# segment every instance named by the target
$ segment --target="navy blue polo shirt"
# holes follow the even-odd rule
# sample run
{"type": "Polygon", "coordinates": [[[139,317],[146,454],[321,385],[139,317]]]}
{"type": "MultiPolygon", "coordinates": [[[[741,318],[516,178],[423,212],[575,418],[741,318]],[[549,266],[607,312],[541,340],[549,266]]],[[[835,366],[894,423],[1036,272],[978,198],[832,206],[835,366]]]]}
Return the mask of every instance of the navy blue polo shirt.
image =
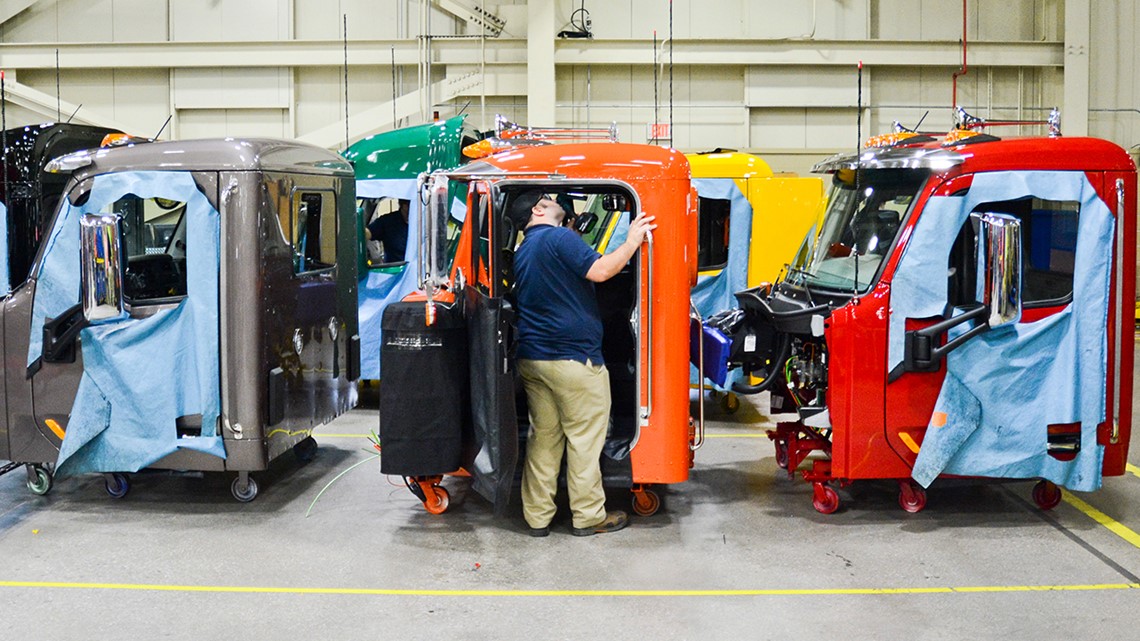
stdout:
{"type": "Polygon", "coordinates": [[[600,256],[569,228],[547,225],[536,225],[526,230],[524,240],[514,256],[515,288],[518,312],[518,358],[534,360],[572,360],[602,365],[602,325],[592,282],[586,279],[586,274],[600,256]]]}

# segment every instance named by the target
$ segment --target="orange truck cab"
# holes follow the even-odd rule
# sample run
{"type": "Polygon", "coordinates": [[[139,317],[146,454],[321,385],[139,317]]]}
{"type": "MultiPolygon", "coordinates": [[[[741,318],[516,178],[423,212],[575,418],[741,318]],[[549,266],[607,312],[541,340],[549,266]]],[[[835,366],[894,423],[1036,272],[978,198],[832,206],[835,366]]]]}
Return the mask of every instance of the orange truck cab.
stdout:
{"type": "Polygon", "coordinates": [[[381,348],[386,375],[381,391],[382,472],[403,476],[428,510],[437,513],[447,509],[448,494],[439,484],[443,475],[461,470],[474,476],[473,487],[503,513],[528,431],[526,403],[515,372],[512,320],[513,254],[523,235],[506,214],[518,193],[539,188],[576,214],[576,230],[595,248],[616,247],[630,220],[643,211],[656,217],[657,228],[618,276],[594,286],[604,327],[603,350],[612,388],[612,428],[601,459],[605,485],[631,489],[635,513],[648,516],[660,507],[660,497],[652,486],[686,481],[700,437],[689,416],[690,289],[695,281],[697,212],[687,159],[675,150],[643,145],[600,142],[520,147],[493,155],[456,171],[426,175],[422,237],[421,291],[385,311],[381,348]],[[468,208],[458,236],[448,237],[448,184],[467,183],[468,208]]]}

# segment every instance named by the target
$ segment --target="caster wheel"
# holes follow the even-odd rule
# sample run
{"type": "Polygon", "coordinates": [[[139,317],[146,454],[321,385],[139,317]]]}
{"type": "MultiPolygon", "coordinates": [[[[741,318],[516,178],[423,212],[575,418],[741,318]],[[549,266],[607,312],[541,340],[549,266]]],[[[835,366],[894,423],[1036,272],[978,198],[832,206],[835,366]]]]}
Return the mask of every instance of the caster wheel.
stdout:
{"type": "Polygon", "coordinates": [[[633,492],[632,499],[632,510],[637,516],[647,517],[653,515],[660,509],[661,503],[660,497],[656,491],[649,489],[633,492]]]}
{"type": "Polygon", "coordinates": [[[921,511],[925,508],[927,497],[925,489],[916,483],[909,481],[900,481],[899,486],[900,488],[898,501],[901,508],[908,513],[917,513],[921,511]]]}
{"type": "Polygon", "coordinates": [[[30,477],[27,482],[28,489],[34,494],[42,496],[48,494],[52,488],[53,484],[53,476],[46,468],[38,465],[32,467],[30,471],[34,475],[34,479],[30,477]]]}
{"type": "Polygon", "coordinates": [[[740,409],[740,399],[736,394],[729,392],[720,397],[720,409],[726,414],[734,414],[740,409]]]}
{"type": "Polygon", "coordinates": [[[430,494],[425,494],[426,498],[423,503],[424,507],[429,513],[438,515],[444,513],[448,509],[450,501],[450,497],[448,492],[445,488],[438,486],[432,486],[430,494]]]}
{"type": "Polygon", "coordinates": [[[788,469],[789,461],[789,447],[787,441],[775,441],[775,448],[776,462],[779,468],[786,470],[788,469]]]}
{"type": "Polygon", "coordinates": [[[815,483],[814,488],[813,507],[822,514],[831,514],[838,510],[840,504],[840,500],[837,491],[833,488],[823,483],[815,483]]]}
{"type": "Polygon", "coordinates": [[[130,484],[129,479],[126,474],[119,473],[104,474],[105,487],[106,491],[112,498],[119,499],[124,497],[130,491],[130,484]]]}
{"type": "Polygon", "coordinates": [[[240,502],[246,503],[255,499],[259,490],[257,483],[252,477],[248,478],[243,487],[241,477],[237,477],[233,482],[231,486],[231,492],[234,498],[240,502]]]}
{"type": "Polygon", "coordinates": [[[315,458],[318,449],[318,445],[314,438],[311,436],[295,444],[292,449],[297,459],[302,463],[309,463],[315,458]]]}
{"type": "Polygon", "coordinates": [[[1060,488],[1052,482],[1047,480],[1041,480],[1033,487],[1032,496],[1034,501],[1041,510],[1050,510],[1056,507],[1062,500],[1063,494],[1060,488]]]}

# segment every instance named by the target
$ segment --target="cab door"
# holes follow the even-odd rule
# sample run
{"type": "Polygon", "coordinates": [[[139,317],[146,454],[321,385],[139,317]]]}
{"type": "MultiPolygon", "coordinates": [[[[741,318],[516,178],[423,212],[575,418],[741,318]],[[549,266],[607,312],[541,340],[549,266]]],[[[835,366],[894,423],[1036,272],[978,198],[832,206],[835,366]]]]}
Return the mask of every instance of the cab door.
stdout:
{"type": "MultiPolygon", "coordinates": [[[[470,186],[469,233],[475,234],[471,247],[470,273],[460,276],[470,283],[464,291],[470,351],[470,371],[473,438],[473,460],[466,466],[474,478],[474,489],[492,503],[497,516],[505,513],[518,459],[518,424],[515,399],[515,364],[510,352],[513,335],[513,310],[506,298],[507,284],[504,274],[509,272],[516,234],[494,203],[498,193],[490,184],[478,182],[470,186]]],[[[457,271],[463,271],[463,261],[457,261],[457,271]]]]}

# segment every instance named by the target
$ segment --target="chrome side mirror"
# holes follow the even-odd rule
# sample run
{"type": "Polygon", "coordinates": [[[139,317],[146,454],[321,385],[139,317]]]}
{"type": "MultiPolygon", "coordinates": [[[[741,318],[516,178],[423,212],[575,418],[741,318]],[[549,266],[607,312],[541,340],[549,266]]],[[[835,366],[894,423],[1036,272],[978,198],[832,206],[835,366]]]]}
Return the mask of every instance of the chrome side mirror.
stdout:
{"type": "Polygon", "coordinates": [[[118,320],[126,317],[123,288],[121,216],[108,214],[84,214],[80,221],[81,298],[84,317],[93,324],[118,320]]]}
{"type": "Polygon", "coordinates": [[[428,175],[422,177],[427,191],[426,208],[421,210],[420,225],[421,251],[420,258],[422,266],[420,287],[429,292],[447,282],[448,277],[446,260],[447,238],[447,223],[449,219],[449,178],[443,175],[428,175]]]}
{"type": "Polygon", "coordinates": [[[1022,314],[1022,228],[1020,220],[1013,216],[997,213],[976,213],[970,215],[977,237],[976,252],[979,274],[979,300],[987,310],[987,323],[991,329],[1018,322],[1022,314]]]}

